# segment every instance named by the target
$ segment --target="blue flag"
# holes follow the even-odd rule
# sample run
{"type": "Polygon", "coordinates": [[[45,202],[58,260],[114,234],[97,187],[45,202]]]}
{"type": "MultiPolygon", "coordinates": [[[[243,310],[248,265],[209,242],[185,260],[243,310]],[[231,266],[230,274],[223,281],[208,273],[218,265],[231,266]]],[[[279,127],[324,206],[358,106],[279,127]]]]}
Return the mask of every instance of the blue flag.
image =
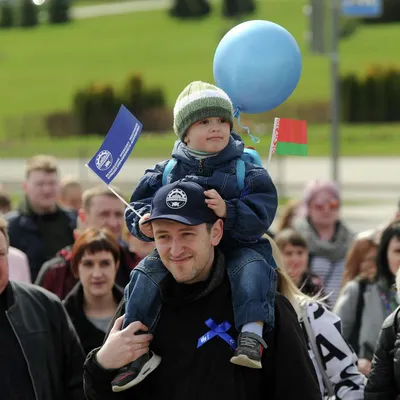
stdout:
{"type": "Polygon", "coordinates": [[[109,185],[121,169],[132,151],[139,137],[143,126],[141,122],[136,119],[125,106],[121,105],[120,109],[100,148],[89,162],[87,166],[108,185],[109,185]]]}

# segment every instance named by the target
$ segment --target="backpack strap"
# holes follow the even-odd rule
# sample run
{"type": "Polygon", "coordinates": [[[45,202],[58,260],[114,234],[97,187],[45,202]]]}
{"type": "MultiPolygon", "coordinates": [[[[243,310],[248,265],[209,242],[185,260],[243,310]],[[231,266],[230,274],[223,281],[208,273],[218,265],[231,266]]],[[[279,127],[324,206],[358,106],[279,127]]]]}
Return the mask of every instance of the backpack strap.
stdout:
{"type": "Polygon", "coordinates": [[[359,344],[359,337],[361,325],[363,309],[364,309],[364,293],[366,289],[367,283],[364,279],[359,282],[359,289],[357,299],[356,311],[355,320],[354,324],[353,329],[349,338],[349,342],[352,346],[356,354],[359,355],[360,351],[359,344]]]}
{"type": "Polygon", "coordinates": [[[240,192],[242,191],[244,187],[245,173],[245,163],[242,159],[238,159],[236,165],[236,170],[237,184],[240,192]]]}
{"type": "Polygon", "coordinates": [[[171,158],[166,165],[163,172],[162,179],[162,185],[168,184],[167,183],[168,175],[169,175],[176,163],[176,159],[172,158],[171,158]]]}
{"type": "Polygon", "coordinates": [[[248,155],[250,157],[250,161],[254,164],[262,167],[262,161],[258,153],[254,148],[250,147],[246,147],[245,149],[244,147],[244,154],[248,155]]]}

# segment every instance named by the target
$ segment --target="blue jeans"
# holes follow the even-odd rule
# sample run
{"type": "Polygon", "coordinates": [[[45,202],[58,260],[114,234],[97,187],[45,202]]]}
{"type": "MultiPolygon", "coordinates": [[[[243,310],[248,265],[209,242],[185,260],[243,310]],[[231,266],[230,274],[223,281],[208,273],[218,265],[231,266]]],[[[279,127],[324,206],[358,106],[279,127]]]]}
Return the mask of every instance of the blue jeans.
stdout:
{"type": "Polygon", "coordinates": [[[139,263],[130,273],[130,281],[124,290],[125,306],[125,314],[123,324],[123,328],[135,321],[139,321],[148,327],[150,333],[153,333],[160,314],[162,303],[161,294],[159,288],[162,281],[169,273],[161,261],[157,253],[152,253],[139,263]]]}
{"type": "Polygon", "coordinates": [[[244,324],[257,321],[264,322],[264,328],[266,331],[273,329],[275,320],[274,313],[275,298],[277,282],[276,265],[275,261],[272,255],[272,249],[268,239],[260,239],[258,243],[242,245],[244,247],[235,246],[233,251],[231,246],[225,245],[222,242],[221,248],[224,252],[226,260],[226,267],[231,286],[235,323],[236,329],[239,331],[244,324]]]}
{"type": "MultiPolygon", "coordinates": [[[[274,325],[274,304],[277,276],[275,271],[276,265],[272,255],[270,243],[266,240],[251,245],[247,244],[242,247],[235,246],[235,250],[229,249],[222,244],[221,249],[225,251],[227,273],[231,284],[232,298],[236,329],[240,331],[244,324],[257,321],[264,322],[264,330],[271,330],[274,325]]],[[[162,301],[159,289],[161,282],[169,273],[158,256],[150,255],[132,270],[129,283],[125,289],[125,314],[123,328],[135,321],[140,321],[149,328],[149,332],[153,333],[161,311],[162,301]]]]}

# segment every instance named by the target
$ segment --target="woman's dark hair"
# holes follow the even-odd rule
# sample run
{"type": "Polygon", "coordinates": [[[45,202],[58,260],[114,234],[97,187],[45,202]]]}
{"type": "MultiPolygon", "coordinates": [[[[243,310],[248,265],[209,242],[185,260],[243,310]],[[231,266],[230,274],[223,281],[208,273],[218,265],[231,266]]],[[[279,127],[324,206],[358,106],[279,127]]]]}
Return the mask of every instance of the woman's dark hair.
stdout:
{"type": "Polygon", "coordinates": [[[106,229],[91,228],[84,231],[78,238],[73,245],[70,259],[71,269],[75,277],[79,278],[78,267],[85,253],[90,254],[94,254],[103,251],[109,252],[111,253],[116,264],[120,261],[120,250],[118,242],[112,233],[106,229]]]}
{"type": "Polygon", "coordinates": [[[389,268],[387,253],[390,241],[395,237],[400,239],[400,220],[389,225],[383,232],[380,241],[377,254],[377,279],[385,279],[390,287],[394,282],[395,278],[389,268]]]}
{"type": "Polygon", "coordinates": [[[284,247],[289,244],[293,246],[300,247],[304,248],[304,249],[308,250],[307,242],[306,241],[304,237],[298,232],[293,229],[289,228],[286,228],[281,231],[276,235],[274,239],[278,247],[282,252],[284,248],[284,247]]]}

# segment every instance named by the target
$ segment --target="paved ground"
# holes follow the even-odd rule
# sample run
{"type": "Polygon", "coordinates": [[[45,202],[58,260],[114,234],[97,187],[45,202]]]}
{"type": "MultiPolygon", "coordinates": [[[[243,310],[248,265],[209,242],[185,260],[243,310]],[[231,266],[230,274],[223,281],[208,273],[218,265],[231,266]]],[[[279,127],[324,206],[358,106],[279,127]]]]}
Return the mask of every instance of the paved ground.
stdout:
{"type": "Polygon", "coordinates": [[[109,15],[115,15],[128,13],[161,9],[168,8],[172,2],[171,0],[133,0],[135,1],[117,2],[86,6],[76,6],[71,9],[71,15],[73,19],[82,19],[98,17],[109,15]]]}
{"type": "MultiPolygon", "coordinates": [[[[380,158],[350,157],[341,159],[340,174],[344,201],[343,216],[350,226],[356,231],[370,228],[391,218],[395,211],[397,203],[400,197],[400,158],[380,158]]],[[[314,178],[330,178],[330,161],[326,158],[311,158],[289,157],[282,161],[277,158],[273,159],[270,169],[270,173],[278,187],[280,195],[287,197],[298,197],[305,183],[314,178]]],[[[133,153],[114,182],[128,194],[142,175],[145,169],[155,164],[159,160],[151,159],[134,159],[133,153]]],[[[24,174],[25,161],[21,159],[12,159],[8,160],[0,160],[0,181],[10,190],[20,190],[24,174]]],[[[98,177],[85,167],[85,163],[89,160],[68,159],[59,161],[62,175],[72,175],[80,179],[86,186],[101,183],[98,177]]]]}

